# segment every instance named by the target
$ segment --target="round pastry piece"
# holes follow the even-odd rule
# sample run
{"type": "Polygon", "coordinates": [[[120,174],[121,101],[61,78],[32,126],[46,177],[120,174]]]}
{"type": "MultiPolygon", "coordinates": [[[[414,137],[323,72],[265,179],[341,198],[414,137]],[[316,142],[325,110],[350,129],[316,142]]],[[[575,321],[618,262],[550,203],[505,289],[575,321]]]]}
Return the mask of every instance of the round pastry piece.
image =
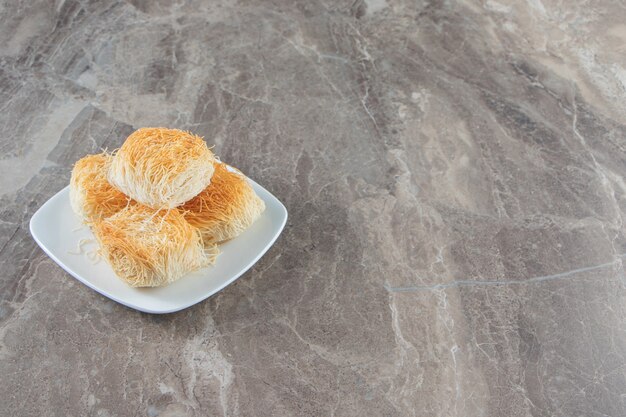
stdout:
{"type": "Polygon", "coordinates": [[[106,166],[111,157],[110,155],[102,153],[94,155],[88,155],[76,162],[72,171],[70,183],[70,202],[73,210],[84,222],[89,223],[112,215],[126,207],[130,202],[130,198],[112,186],[111,186],[106,177],[106,166]]]}
{"type": "Polygon", "coordinates": [[[241,173],[231,171],[225,164],[216,162],[211,184],[198,195],[180,207],[189,223],[200,230],[205,243],[218,243],[235,237],[241,233],[260,217],[265,208],[263,200],[259,198],[241,173]]]}
{"type": "Polygon", "coordinates": [[[131,134],[113,157],[108,169],[108,179],[110,183],[136,201],[155,209],[176,207],[194,197],[209,185],[213,171],[214,155],[208,148],[203,139],[190,133],[174,129],[158,128],[142,128],[131,134]]]}
{"type": "Polygon", "coordinates": [[[187,273],[214,263],[218,251],[216,246],[203,247],[199,231],[188,223],[178,210],[162,210],[156,211],[140,204],[136,204],[128,207],[112,216],[94,223],[93,230],[100,245],[100,251],[118,276],[132,287],[152,287],[165,285],[177,280],[187,273]]]}

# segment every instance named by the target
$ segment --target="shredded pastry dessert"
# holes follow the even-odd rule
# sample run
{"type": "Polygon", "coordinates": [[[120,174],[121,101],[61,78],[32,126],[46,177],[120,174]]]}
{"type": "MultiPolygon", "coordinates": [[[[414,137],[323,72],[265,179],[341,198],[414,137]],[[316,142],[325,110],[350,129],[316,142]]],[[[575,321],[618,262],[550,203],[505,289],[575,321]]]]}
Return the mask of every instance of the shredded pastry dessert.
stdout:
{"type": "Polygon", "coordinates": [[[173,208],[193,198],[210,184],[215,158],[201,137],[177,129],[157,128],[142,128],[131,134],[112,158],[108,167],[107,175],[109,182],[134,200],[155,209],[166,208],[173,208]]]}
{"type": "Polygon", "coordinates": [[[224,163],[216,162],[211,184],[195,197],[180,207],[187,221],[192,225],[198,228],[202,234],[203,240],[207,243],[217,243],[234,238],[248,228],[252,223],[258,219],[265,208],[265,204],[256,194],[245,178],[241,173],[231,171],[224,163]]]}
{"type": "MultiPolygon", "coordinates": [[[[166,285],[179,279],[186,274],[214,263],[219,253],[218,244],[238,236],[254,223],[265,209],[265,203],[255,192],[241,172],[218,161],[201,137],[180,130],[163,128],[143,128],[132,133],[114,154],[103,153],[82,158],[74,165],[70,185],[70,200],[73,211],[92,229],[100,249],[88,253],[105,259],[120,278],[132,287],[152,287],[166,285]]],[[[87,241],[79,241],[77,254],[83,254],[82,245],[87,241]]]]}
{"type": "Polygon", "coordinates": [[[111,157],[105,153],[88,155],[76,162],[72,171],[70,183],[70,201],[72,209],[86,224],[112,215],[121,210],[131,203],[131,199],[123,193],[110,185],[106,177],[106,166],[111,157]]]}
{"type": "Polygon", "coordinates": [[[103,257],[107,260],[117,275],[132,287],[151,287],[165,285],[177,280],[188,273],[214,263],[219,252],[216,245],[203,245],[199,231],[188,223],[180,212],[175,209],[154,210],[145,206],[137,204],[128,207],[108,218],[93,223],[93,231],[100,245],[103,257]]]}

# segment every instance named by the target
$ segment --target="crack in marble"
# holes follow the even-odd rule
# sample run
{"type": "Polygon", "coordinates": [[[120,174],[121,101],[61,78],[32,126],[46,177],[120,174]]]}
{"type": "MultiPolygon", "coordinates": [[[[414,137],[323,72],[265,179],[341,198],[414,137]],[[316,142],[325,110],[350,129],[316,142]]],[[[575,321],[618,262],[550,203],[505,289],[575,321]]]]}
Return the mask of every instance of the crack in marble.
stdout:
{"type": "Polygon", "coordinates": [[[386,290],[392,293],[430,291],[462,287],[497,286],[519,285],[535,283],[560,279],[569,278],[573,275],[605,268],[611,266],[621,264],[623,258],[626,258],[626,253],[620,255],[616,255],[617,259],[613,261],[592,266],[580,268],[559,273],[530,278],[526,280],[514,280],[510,281],[490,280],[484,281],[462,280],[458,280],[447,283],[443,283],[431,285],[419,286],[393,287],[386,282],[383,286],[386,290]]]}

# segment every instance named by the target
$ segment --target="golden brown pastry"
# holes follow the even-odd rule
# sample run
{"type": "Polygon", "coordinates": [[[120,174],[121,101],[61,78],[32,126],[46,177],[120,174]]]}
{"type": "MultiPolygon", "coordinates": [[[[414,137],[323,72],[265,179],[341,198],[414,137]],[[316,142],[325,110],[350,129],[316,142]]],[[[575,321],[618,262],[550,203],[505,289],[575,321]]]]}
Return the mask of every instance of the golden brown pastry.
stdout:
{"type": "Polygon", "coordinates": [[[159,128],[142,128],[131,134],[113,157],[109,165],[107,175],[109,182],[134,200],[155,209],[176,207],[194,197],[209,185],[213,171],[214,155],[208,148],[203,139],[190,133],[175,129],[159,128]]]}
{"type": "Polygon", "coordinates": [[[88,155],[76,162],[72,171],[70,183],[70,202],[73,210],[84,222],[89,223],[112,215],[126,207],[130,202],[130,198],[109,184],[106,178],[106,169],[107,161],[112,157],[105,153],[93,155],[88,155]]]}
{"type": "Polygon", "coordinates": [[[168,210],[164,209],[157,211],[139,204],[128,207],[112,216],[94,223],[93,230],[100,245],[100,251],[118,276],[132,287],[151,287],[164,285],[179,279],[185,274],[214,263],[218,250],[215,245],[203,246],[199,231],[188,223],[177,209],[168,210]]]}
{"type": "Polygon", "coordinates": [[[265,204],[256,194],[245,178],[240,172],[231,172],[225,164],[216,162],[211,184],[198,195],[180,207],[187,221],[201,231],[205,243],[218,243],[236,237],[251,225],[265,209],[265,204]]]}

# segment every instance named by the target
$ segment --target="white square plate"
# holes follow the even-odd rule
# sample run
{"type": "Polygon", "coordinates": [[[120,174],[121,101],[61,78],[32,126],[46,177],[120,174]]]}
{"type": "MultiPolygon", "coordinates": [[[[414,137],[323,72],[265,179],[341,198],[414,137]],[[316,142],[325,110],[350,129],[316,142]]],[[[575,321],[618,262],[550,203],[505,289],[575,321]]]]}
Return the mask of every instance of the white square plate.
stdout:
{"type": "Polygon", "coordinates": [[[248,179],[257,194],[266,203],[266,209],[261,216],[251,227],[238,237],[219,246],[221,251],[214,266],[196,271],[165,287],[149,288],[131,288],[117,277],[107,262],[103,260],[98,261],[88,258],[87,253],[97,248],[92,232],[80,220],[72,211],[69,199],[69,186],[63,189],[47,201],[32,217],[30,223],[30,230],[34,239],[47,255],[66,271],[81,282],[103,295],[126,306],[143,312],[159,314],[175,312],[184,309],[204,300],[233,282],[256,263],[273,244],[284,228],[287,218],[287,210],[279,200],[254,181],[248,179]],[[94,239],[93,243],[83,245],[83,254],[76,254],[81,239],[94,239]]]}

